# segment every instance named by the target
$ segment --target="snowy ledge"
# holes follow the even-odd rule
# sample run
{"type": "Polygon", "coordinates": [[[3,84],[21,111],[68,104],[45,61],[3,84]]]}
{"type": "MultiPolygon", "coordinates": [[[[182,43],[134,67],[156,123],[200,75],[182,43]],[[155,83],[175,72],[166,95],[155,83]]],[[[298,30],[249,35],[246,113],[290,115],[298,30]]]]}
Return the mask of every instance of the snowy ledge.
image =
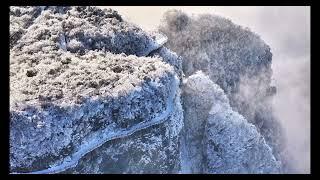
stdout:
{"type": "Polygon", "coordinates": [[[168,120],[171,113],[173,111],[174,101],[178,86],[179,82],[179,78],[176,76],[174,76],[171,86],[172,88],[169,94],[168,98],[166,102],[166,110],[156,117],[149,121],[144,123],[140,123],[126,130],[122,130],[117,133],[115,128],[109,127],[100,131],[91,134],[85,141],[89,143],[82,143],[78,148],[76,152],[68,156],[63,159],[62,163],[55,165],[51,166],[50,168],[38,171],[35,171],[27,173],[20,173],[14,172],[11,174],[52,174],[62,172],[77,165],[79,160],[84,156],[102,145],[107,142],[111,140],[122,138],[129,136],[136,132],[150,127],[156,125],[160,124],[168,120]]]}
{"type": "Polygon", "coordinates": [[[143,56],[147,56],[151,54],[153,52],[157,50],[162,47],[163,47],[163,46],[168,40],[167,36],[166,36],[163,34],[159,32],[149,32],[149,34],[153,37],[151,38],[155,41],[151,42],[150,43],[149,48],[144,51],[146,52],[141,55],[143,56]]]}

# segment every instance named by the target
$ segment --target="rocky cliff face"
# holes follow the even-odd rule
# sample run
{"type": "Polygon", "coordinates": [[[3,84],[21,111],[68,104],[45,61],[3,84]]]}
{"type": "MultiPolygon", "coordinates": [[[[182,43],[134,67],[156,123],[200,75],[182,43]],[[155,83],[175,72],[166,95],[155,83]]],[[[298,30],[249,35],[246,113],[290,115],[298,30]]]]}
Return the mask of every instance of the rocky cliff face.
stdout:
{"type": "Polygon", "coordinates": [[[184,107],[185,111],[184,118],[185,123],[184,130],[184,144],[186,144],[186,158],[190,163],[191,167],[190,172],[193,173],[280,173],[280,163],[275,158],[270,147],[267,144],[254,125],[250,123],[241,115],[233,110],[230,106],[229,101],[223,90],[209,79],[210,78],[201,72],[197,72],[185,80],[184,85],[184,107]]]}
{"type": "Polygon", "coordinates": [[[15,173],[277,173],[281,172],[277,142],[280,138],[270,115],[271,110],[267,104],[268,99],[273,90],[270,85],[271,69],[271,54],[267,45],[249,31],[243,29],[220,17],[203,16],[201,21],[176,12],[167,12],[165,24],[160,28],[160,32],[146,32],[131,23],[124,21],[116,11],[110,9],[104,10],[94,7],[44,7],[10,7],[10,172],[15,173]],[[248,91],[255,96],[247,96],[248,91]],[[192,33],[198,28],[198,34],[192,33]]]}
{"type": "Polygon", "coordinates": [[[271,70],[272,56],[269,46],[256,34],[247,29],[233,23],[229,20],[222,17],[209,14],[205,14],[196,16],[189,16],[181,11],[173,10],[165,13],[162,23],[159,28],[161,32],[168,36],[168,42],[164,45],[183,57],[183,70],[186,76],[189,76],[200,70],[209,76],[212,81],[220,86],[225,92],[230,101],[231,108],[243,115],[249,122],[254,124],[272,148],[278,160],[282,159],[281,155],[284,143],[282,128],[278,120],[276,120],[272,112],[271,101],[273,96],[276,92],[276,88],[271,85],[272,68],[271,70]]]}
{"type": "MultiPolygon", "coordinates": [[[[37,17],[29,18],[32,22],[18,40],[13,39],[10,54],[10,163],[12,172],[25,173],[58,173],[66,171],[72,173],[156,173],[173,172],[179,168],[179,133],[182,126],[182,111],[180,103],[180,78],[178,74],[179,60],[170,50],[162,50],[157,57],[141,57],[160,47],[158,39],[136,27],[124,22],[116,12],[111,10],[103,11],[97,8],[85,7],[60,8],[55,7],[45,7],[37,17]],[[165,62],[170,61],[171,65],[165,62]]],[[[13,7],[11,13],[12,22],[18,22],[22,11],[39,11],[38,7],[19,8],[13,7]]],[[[30,17],[36,15],[29,13],[30,17]]]]}

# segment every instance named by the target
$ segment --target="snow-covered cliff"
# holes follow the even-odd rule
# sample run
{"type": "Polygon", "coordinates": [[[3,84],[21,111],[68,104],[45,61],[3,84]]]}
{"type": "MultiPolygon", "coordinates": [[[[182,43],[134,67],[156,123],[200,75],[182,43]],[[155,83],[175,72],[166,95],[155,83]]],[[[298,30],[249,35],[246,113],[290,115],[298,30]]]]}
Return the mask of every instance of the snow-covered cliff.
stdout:
{"type": "Polygon", "coordinates": [[[185,109],[184,118],[185,125],[184,128],[184,143],[185,162],[189,162],[184,169],[189,169],[189,173],[279,173],[281,164],[276,160],[270,147],[266,143],[264,138],[260,134],[255,126],[247,121],[243,116],[233,110],[230,106],[229,101],[223,90],[200,71],[187,78],[184,83],[183,89],[184,111],[185,109]]]}
{"type": "MultiPolygon", "coordinates": [[[[181,62],[170,50],[164,50],[156,57],[140,57],[160,48],[161,41],[138,28],[123,22],[118,14],[111,10],[103,11],[97,8],[89,7],[75,7],[69,8],[55,7],[43,8],[41,13],[33,21],[19,40],[13,40],[10,55],[10,159],[11,171],[19,173],[57,173],[72,169],[71,173],[110,173],[139,172],[144,173],[159,172],[170,172],[179,168],[178,149],[179,132],[182,126],[182,111],[180,103],[180,93],[179,86],[181,78],[175,70],[180,67],[181,62]],[[88,156],[93,167],[84,164],[88,164],[88,156]],[[171,61],[171,65],[165,61],[171,61]]],[[[11,7],[13,22],[18,22],[22,11],[35,11],[38,7],[21,8],[11,7]]]]}
{"type": "Polygon", "coordinates": [[[162,23],[159,28],[161,32],[168,36],[168,41],[165,46],[174,51],[183,58],[183,71],[187,77],[200,70],[209,76],[212,81],[220,86],[225,92],[230,101],[230,104],[233,110],[238,112],[257,127],[259,132],[263,135],[267,142],[272,148],[278,161],[282,159],[284,141],[284,135],[281,125],[273,114],[271,103],[273,96],[276,92],[276,87],[271,85],[272,70],[271,66],[272,60],[272,54],[268,45],[256,34],[247,29],[235,24],[230,20],[222,17],[210,14],[194,15],[190,16],[181,11],[175,10],[165,12],[162,23]]]}
{"type": "Polygon", "coordinates": [[[123,19],[117,12],[111,9],[102,10],[96,7],[71,7],[42,6],[38,7],[10,7],[10,169],[12,173],[277,173],[281,172],[281,161],[279,157],[281,138],[267,102],[275,89],[270,86],[271,68],[271,54],[267,45],[254,34],[220,17],[205,15],[198,19],[194,19],[180,12],[173,11],[166,14],[164,23],[157,32],[147,32],[123,19]]]}

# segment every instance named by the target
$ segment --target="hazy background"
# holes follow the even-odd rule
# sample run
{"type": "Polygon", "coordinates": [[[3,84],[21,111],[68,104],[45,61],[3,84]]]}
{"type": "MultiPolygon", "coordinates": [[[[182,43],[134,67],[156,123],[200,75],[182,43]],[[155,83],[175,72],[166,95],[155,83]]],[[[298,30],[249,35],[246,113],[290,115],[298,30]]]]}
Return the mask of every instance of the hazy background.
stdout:
{"type": "Polygon", "coordinates": [[[230,6],[226,7],[221,6],[213,7],[207,6],[203,7],[199,6],[193,7],[173,6],[175,7],[165,6],[160,7],[140,6],[131,7],[119,6],[113,6],[112,8],[118,11],[120,14],[125,16],[125,19],[138,25],[144,29],[152,30],[157,28],[164,12],[170,9],[179,9],[189,14],[211,13],[223,16],[229,18],[235,23],[249,28],[253,31],[260,35],[263,40],[270,46],[273,54],[273,82],[278,88],[277,94],[274,100],[274,108],[276,115],[284,126],[288,140],[288,151],[292,158],[292,162],[298,173],[310,173],[310,7],[298,6],[283,7],[271,6],[266,7],[240,6],[234,7],[230,6]]]}

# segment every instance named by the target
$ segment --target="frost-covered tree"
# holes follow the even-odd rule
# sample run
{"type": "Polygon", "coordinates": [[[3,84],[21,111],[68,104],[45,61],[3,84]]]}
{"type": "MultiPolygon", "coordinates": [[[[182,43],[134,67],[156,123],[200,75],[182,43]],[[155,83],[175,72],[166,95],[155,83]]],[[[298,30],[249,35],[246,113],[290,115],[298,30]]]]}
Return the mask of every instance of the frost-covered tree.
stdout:
{"type": "Polygon", "coordinates": [[[115,11],[110,9],[104,10],[94,7],[10,7],[10,30],[11,36],[23,29],[19,35],[11,37],[10,53],[10,172],[19,173],[173,173],[178,171],[180,163],[179,154],[179,135],[183,124],[180,97],[181,59],[167,48],[161,48],[164,39],[155,37],[136,26],[122,20],[121,16],[115,11]],[[155,57],[147,57],[151,52],[155,53],[155,57]],[[29,21],[26,26],[25,20],[29,21]]]}
{"type": "Polygon", "coordinates": [[[134,54],[138,56],[145,56],[157,46],[151,36],[140,28],[130,23],[123,20],[117,12],[111,9],[102,9],[95,7],[86,6],[66,7],[45,6],[41,7],[10,7],[10,41],[11,46],[22,53],[26,53],[30,48],[35,53],[42,50],[53,51],[59,48],[68,51],[82,55],[91,50],[101,50],[116,53],[134,54]],[[22,38],[23,33],[29,34],[22,38]]]}
{"type": "Polygon", "coordinates": [[[182,142],[184,158],[183,160],[186,172],[193,173],[280,173],[280,164],[273,155],[272,150],[258,131],[256,127],[250,123],[240,114],[232,110],[229,104],[229,100],[222,89],[201,72],[198,72],[185,80],[183,88],[183,97],[184,102],[183,106],[185,111],[184,118],[185,125],[184,128],[184,138],[182,142]]]}
{"type": "Polygon", "coordinates": [[[232,108],[244,116],[247,120],[255,125],[275,152],[277,159],[281,159],[281,154],[284,142],[281,125],[274,117],[270,103],[274,94],[276,89],[269,84],[271,84],[272,68],[271,70],[272,55],[270,48],[259,36],[248,29],[235,24],[231,20],[218,16],[210,14],[203,14],[190,16],[181,11],[176,10],[172,10],[165,13],[161,24],[158,29],[163,33],[168,36],[168,42],[164,45],[174,51],[183,58],[182,68],[186,76],[190,76],[199,69],[209,76],[212,81],[220,86],[225,92],[230,100],[230,104],[232,108]]]}
{"type": "Polygon", "coordinates": [[[73,7],[53,6],[28,7],[10,7],[10,168],[12,172],[25,173],[175,173],[179,171],[190,173],[278,173],[280,163],[273,157],[277,154],[279,138],[277,124],[273,122],[271,109],[267,102],[275,91],[270,85],[271,69],[271,54],[269,48],[259,37],[248,30],[235,25],[230,21],[217,16],[205,15],[198,17],[191,17],[179,11],[168,12],[160,29],[167,37],[162,34],[146,32],[137,26],[125,21],[115,10],[77,6],[73,7]],[[181,85],[184,75],[188,76],[181,85]],[[183,99],[180,101],[181,89],[183,99]]]}

